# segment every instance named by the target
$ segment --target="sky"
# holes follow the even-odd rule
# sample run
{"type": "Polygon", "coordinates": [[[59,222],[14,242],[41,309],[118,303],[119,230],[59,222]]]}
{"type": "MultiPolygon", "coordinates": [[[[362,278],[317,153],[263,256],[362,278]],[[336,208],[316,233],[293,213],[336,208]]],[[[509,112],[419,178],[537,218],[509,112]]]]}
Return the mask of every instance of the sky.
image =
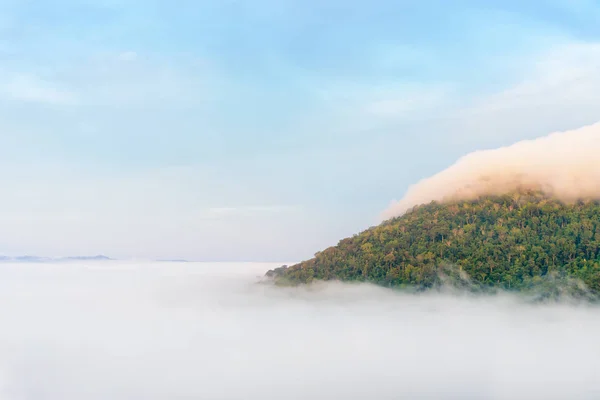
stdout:
{"type": "Polygon", "coordinates": [[[203,261],[267,261],[300,260],[376,223],[380,212],[402,196],[410,185],[449,166],[463,154],[595,123],[600,117],[600,2],[591,0],[501,1],[302,0],[202,1],[104,0],[0,1],[0,250],[0,254],[53,256],[103,254],[119,258],[181,258],[203,261]]]}

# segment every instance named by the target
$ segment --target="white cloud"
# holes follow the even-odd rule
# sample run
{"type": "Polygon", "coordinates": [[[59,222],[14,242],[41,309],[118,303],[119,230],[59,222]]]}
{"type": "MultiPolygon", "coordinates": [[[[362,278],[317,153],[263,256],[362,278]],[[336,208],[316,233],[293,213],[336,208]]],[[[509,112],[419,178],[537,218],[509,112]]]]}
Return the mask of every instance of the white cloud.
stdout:
{"type": "Polygon", "coordinates": [[[327,284],[308,288],[281,288],[255,284],[258,276],[281,264],[204,264],[111,262],[98,264],[0,265],[0,394],[3,400],[166,400],[178,399],[311,400],[473,399],[518,400],[596,399],[600,389],[598,374],[600,366],[600,315],[598,308],[563,304],[530,304],[511,296],[472,297],[430,293],[416,297],[368,285],[327,284]]]}

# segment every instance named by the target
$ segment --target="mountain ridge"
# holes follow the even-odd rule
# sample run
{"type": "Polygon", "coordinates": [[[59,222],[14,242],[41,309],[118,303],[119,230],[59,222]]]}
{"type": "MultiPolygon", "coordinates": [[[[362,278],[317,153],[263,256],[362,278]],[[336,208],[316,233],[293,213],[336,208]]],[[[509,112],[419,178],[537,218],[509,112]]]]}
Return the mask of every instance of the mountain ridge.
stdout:
{"type": "Polygon", "coordinates": [[[468,280],[479,286],[509,290],[522,290],[548,277],[559,277],[583,282],[591,291],[600,292],[600,202],[591,200],[564,203],[540,192],[530,191],[516,191],[502,196],[482,196],[476,199],[444,203],[434,202],[414,207],[402,216],[393,218],[353,236],[341,240],[337,245],[317,252],[313,258],[289,267],[284,266],[267,272],[266,276],[281,285],[293,285],[309,283],[315,280],[334,280],[368,282],[390,287],[407,287],[425,289],[439,285],[447,275],[468,277],[468,280]]]}

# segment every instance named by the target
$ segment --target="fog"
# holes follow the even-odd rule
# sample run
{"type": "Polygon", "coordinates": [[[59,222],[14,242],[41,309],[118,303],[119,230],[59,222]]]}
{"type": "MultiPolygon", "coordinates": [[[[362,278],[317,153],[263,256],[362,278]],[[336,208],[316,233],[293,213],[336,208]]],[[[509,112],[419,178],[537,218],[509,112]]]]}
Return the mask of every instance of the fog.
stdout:
{"type": "Polygon", "coordinates": [[[164,399],[396,399],[400,398],[479,399],[579,399],[600,397],[600,310],[591,306],[558,304],[534,305],[509,296],[479,297],[444,294],[408,295],[366,285],[321,284],[306,289],[283,289],[255,282],[272,264],[216,264],[104,262],[90,263],[0,265],[0,400],[164,399]]]}
{"type": "Polygon", "coordinates": [[[567,202],[582,198],[600,200],[600,123],[575,130],[555,133],[537,139],[518,142],[510,146],[491,150],[476,151],[463,157],[447,169],[410,187],[406,194],[400,201],[393,204],[383,213],[382,220],[401,215],[414,206],[434,201],[445,201],[470,199],[489,194],[505,194],[520,188],[537,189],[567,202]]]}

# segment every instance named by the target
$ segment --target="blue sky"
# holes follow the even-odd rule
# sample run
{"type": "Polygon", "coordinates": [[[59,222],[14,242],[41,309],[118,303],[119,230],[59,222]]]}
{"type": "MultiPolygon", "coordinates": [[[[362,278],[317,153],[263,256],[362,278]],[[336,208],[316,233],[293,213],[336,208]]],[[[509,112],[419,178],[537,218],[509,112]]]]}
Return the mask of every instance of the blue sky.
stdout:
{"type": "Polygon", "coordinates": [[[102,253],[118,257],[183,258],[202,260],[299,260],[375,223],[380,212],[393,200],[401,197],[409,185],[446,167],[462,154],[600,121],[600,2],[587,0],[509,1],[285,1],[178,1],[58,0],[39,2],[2,0],[0,4],[0,182],[4,190],[0,202],[0,253],[58,255],[102,253]]]}

